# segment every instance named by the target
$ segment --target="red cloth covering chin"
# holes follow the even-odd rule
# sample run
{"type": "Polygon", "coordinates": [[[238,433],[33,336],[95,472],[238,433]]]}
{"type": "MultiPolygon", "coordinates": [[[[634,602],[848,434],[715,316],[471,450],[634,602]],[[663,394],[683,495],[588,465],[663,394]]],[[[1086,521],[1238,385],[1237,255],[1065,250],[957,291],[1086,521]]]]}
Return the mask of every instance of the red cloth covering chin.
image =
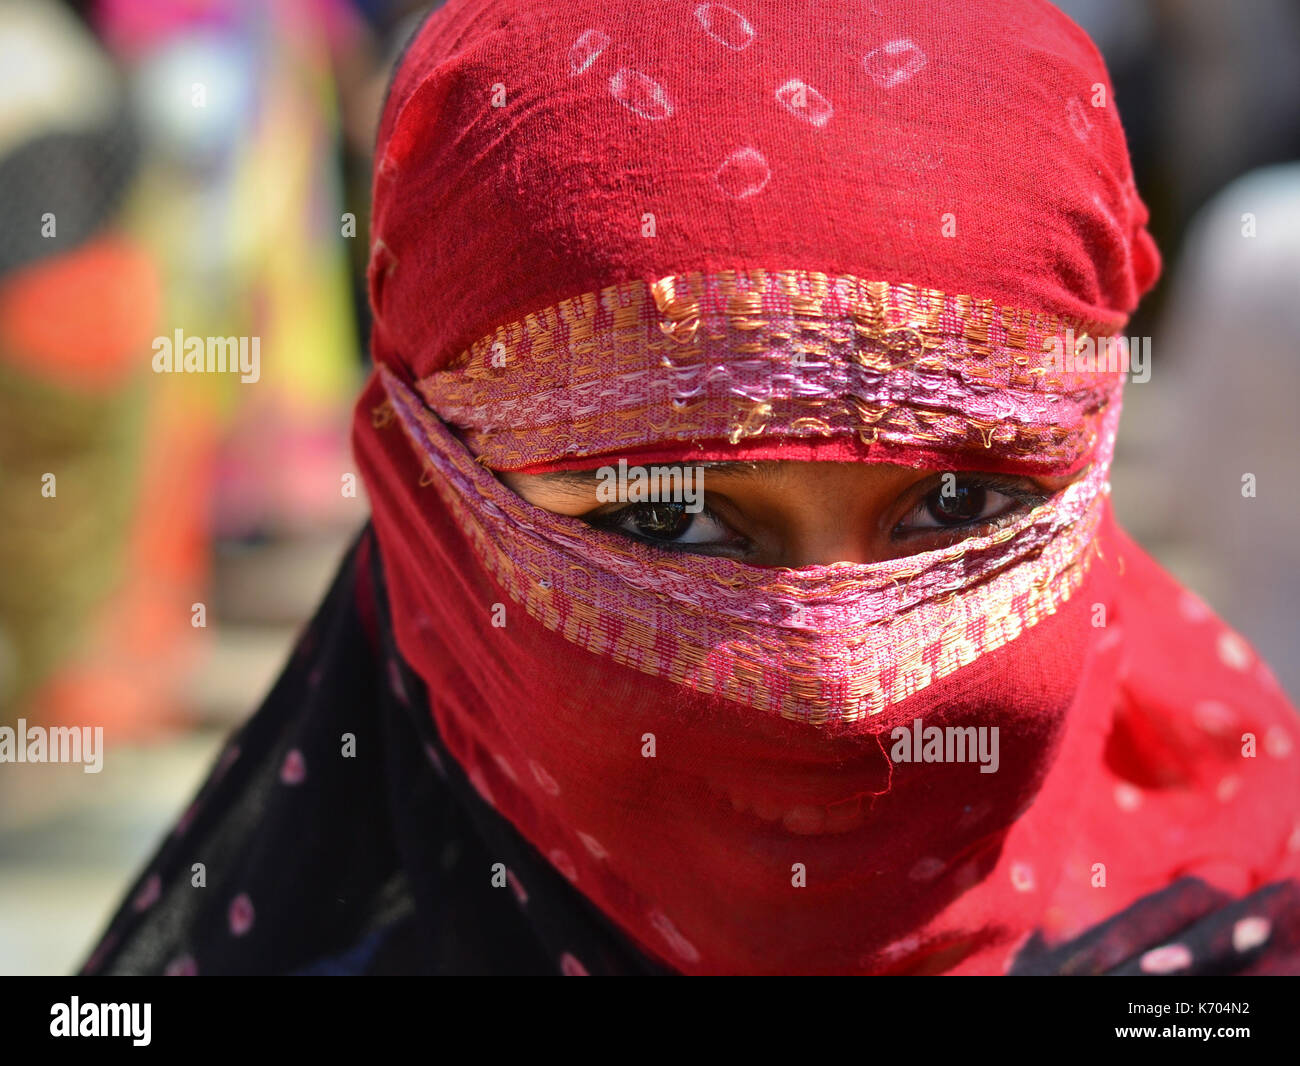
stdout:
{"type": "Polygon", "coordinates": [[[386,107],[377,148],[370,276],[377,372],[358,404],[355,432],[401,652],[428,684],[435,725],[481,795],[642,950],[684,973],[1000,973],[1033,931],[1059,943],[1186,873],[1234,893],[1297,872],[1300,856],[1296,718],[1263,663],[1116,528],[1105,483],[1118,413],[1118,380],[1036,366],[1039,341],[1072,330],[1115,333],[1159,271],[1104,67],[1084,33],[1046,2],[703,4],[650,0],[454,0],[430,19],[407,50],[386,107]],[[527,505],[485,470],[593,466],[592,457],[669,457],[844,457],[971,468],[1088,466],[1082,479],[1004,534],[881,564],[776,570],[652,549],[527,505]],[[969,761],[899,761],[893,747],[919,719],[922,728],[998,730],[997,772],[969,761]],[[847,399],[863,424],[799,414],[810,397],[826,412],[847,399]]]}
{"type": "MultiPolygon", "coordinates": [[[[397,427],[357,436],[358,457],[375,505],[375,519],[402,653],[430,685],[434,722],[482,795],[648,954],[686,973],[1001,973],[1032,930],[1064,941],[1187,873],[1237,894],[1300,871],[1300,817],[1295,768],[1300,736],[1285,696],[1246,644],[1182,589],[1106,518],[1095,542],[1102,553],[1081,589],[1057,612],[1003,646],[874,717],[823,729],[764,714],[577,647],[566,633],[584,619],[571,613],[556,631],[506,594],[433,485],[421,486],[421,463],[397,427]],[[999,728],[999,770],[983,775],[974,763],[891,763],[892,730],[923,726],[999,728]],[[818,816],[841,831],[811,835],[787,827],[818,816]],[[1256,738],[1254,757],[1241,756],[1246,735],[1256,738]]],[[[377,380],[362,399],[368,411],[385,399],[377,380]]]]}

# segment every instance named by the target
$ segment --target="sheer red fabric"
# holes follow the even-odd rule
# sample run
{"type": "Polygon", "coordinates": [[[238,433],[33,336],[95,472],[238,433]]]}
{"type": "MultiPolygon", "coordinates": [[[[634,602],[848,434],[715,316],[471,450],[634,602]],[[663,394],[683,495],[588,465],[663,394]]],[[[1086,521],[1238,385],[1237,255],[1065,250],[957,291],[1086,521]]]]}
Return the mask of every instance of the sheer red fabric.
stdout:
{"type": "Polygon", "coordinates": [[[377,372],[358,405],[354,444],[370,495],[400,651],[429,684],[435,724],[483,797],[646,952],[685,973],[998,973],[1033,930],[1060,942],[1184,873],[1237,893],[1295,872],[1300,859],[1295,716],[1263,663],[1115,527],[1106,479],[1119,413],[1125,349],[1108,345],[1159,271],[1104,68],[1087,37],[1047,3],[742,5],[651,1],[451,2],[427,23],[404,57],[385,111],[377,152],[370,278],[377,372]],[[997,534],[888,563],[777,570],[658,551],[529,506],[490,471],[727,455],[1081,474],[1065,491],[997,534]]]}

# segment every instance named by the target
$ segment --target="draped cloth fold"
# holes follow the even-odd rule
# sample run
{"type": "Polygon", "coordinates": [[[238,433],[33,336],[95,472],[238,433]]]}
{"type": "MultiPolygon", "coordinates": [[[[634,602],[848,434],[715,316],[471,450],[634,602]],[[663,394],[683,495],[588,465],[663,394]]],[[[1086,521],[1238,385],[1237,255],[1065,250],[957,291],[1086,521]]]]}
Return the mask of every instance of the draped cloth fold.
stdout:
{"type": "MultiPolygon", "coordinates": [[[[224,746],[206,781],[132,884],[80,971],[87,974],[483,974],[650,975],[674,972],[638,950],[543,856],[486,803],[449,751],[427,711],[428,690],[396,649],[373,531],[364,531],[263,706],[224,746]],[[340,757],[343,736],[355,738],[355,758],[340,757]],[[195,862],[205,865],[205,886],[195,885],[195,862]],[[501,887],[493,887],[493,867],[499,863],[501,887]]],[[[1187,973],[1294,973],[1300,970],[1300,910],[1286,864],[1265,862],[1246,877],[1229,878],[1219,890],[1190,875],[1121,907],[1108,895],[1087,912],[1096,920],[1065,941],[1037,927],[1006,965],[1024,974],[1156,973],[1171,965],[1187,973]]],[[[1126,735],[1166,733],[1185,711],[1185,695],[1175,690],[1162,713],[1154,703],[1126,729],[1126,735]]],[[[1134,786],[1115,784],[1114,802],[1130,809],[1143,793],[1134,786]]],[[[928,972],[943,966],[901,960],[892,972],[928,972]]],[[[1220,627],[1203,611],[1195,616],[1210,644],[1220,627]]],[[[1107,797],[1092,819],[1104,829],[1114,810],[1107,797]]],[[[1132,826],[1129,852],[1146,846],[1145,827],[1132,826]]],[[[1158,599],[1136,625],[1173,606],[1158,599]]],[[[1178,663],[1166,661],[1166,678],[1176,677],[1178,663]]],[[[1242,854],[1256,849],[1243,836],[1242,854]]]]}
{"type": "MultiPolygon", "coordinates": [[[[405,775],[383,777],[377,750],[342,771],[327,747],[326,808],[289,812],[302,762],[265,740],[247,771],[252,808],[301,819],[290,853],[305,863],[313,832],[373,833],[358,843],[360,895],[305,882],[270,891],[272,902],[352,900],[358,909],[312,931],[312,909],[278,926],[338,953],[378,921],[378,890],[393,876],[425,932],[424,965],[511,894],[534,937],[519,968],[595,972],[888,974],[1281,969],[1296,965],[1291,880],[1300,864],[1297,719],[1265,664],[1122,533],[1110,508],[1108,476],[1130,352],[1118,335],[1160,270],[1101,57],[1070,20],[1038,0],[964,3],[683,4],[661,0],[452,0],[420,29],[395,76],[377,140],[370,275],[375,373],[357,404],[353,445],[371,504],[384,665],[365,660],[341,711],[332,692],[306,717],[330,730],[401,728],[381,748],[405,775]],[[919,468],[1073,476],[1068,485],[994,532],[888,562],[769,568],[654,548],[525,503],[495,473],[718,457],[902,464],[919,468]],[[437,790],[480,848],[464,896],[428,879],[434,813],[405,805],[437,790]],[[953,754],[996,742],[996,766],[953,754]],[[1148,943],[1195,928],[1187,943],[1148,943]]],[[[267,961],[249,942],[258,894],[224,878],[228,912],[156,929],[201,970],[267,961]]],[[[170,867],[159,889],[167,906],[204,908],[170,867]]],[[[283,871],[295,860],[267,852],[244,880],[283,871]]],[[[95,964],[130,969],[139,934],[95,964]]],[[[310,953],[301,947],[274,962],[297,968],[310,953]]]]}

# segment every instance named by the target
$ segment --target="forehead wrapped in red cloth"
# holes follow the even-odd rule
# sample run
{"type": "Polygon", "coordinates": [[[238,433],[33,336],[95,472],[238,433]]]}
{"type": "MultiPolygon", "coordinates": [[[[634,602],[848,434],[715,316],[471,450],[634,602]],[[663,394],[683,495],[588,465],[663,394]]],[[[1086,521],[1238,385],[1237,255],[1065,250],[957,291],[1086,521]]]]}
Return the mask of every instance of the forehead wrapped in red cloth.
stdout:
{"type": "Polygon", "coordinates": [[[1074,468],[1089,450],[1118,376],[1067,372],[1050,340],[1084,344],[1118,330],[1158,270],[1105,70],[1088,38],[1046,3],[899,6],[825,5],[806,11],[655,0],[647,5],[579,3],[564,9],[565,42],[547,5],[454,5],[416,45],[395,81],[379,137],[370,282],[377,316],[375,355],[405,377],[490,466],[506,469],[673,442],[681,455],[737,454],[787,458],[877,457],[919,463],[980,448],[985,468],[1022,463],[1042,472],[1074,468]]]}
{"type": "MultiPolygon", "coordinates": [[[[645,952],[684,972],[999,971],[1011,945],[1034,928],[1065,936],[1165,880],[1169,856],[1116,837],[1099,803],[1114,782],[1102,753],[1121,695],[1120,616],[1145,633],[1142,605],[1121,609],[1120,570],[1131,585],[1149,566],[1112,524],[1106,486],[1123,366],[1099,339],[1115,335],[1159,269],[1102,62],[1082,32],[1046,2],[700,3],[671,0],[454,0],[430,19],[406,52],[385,110],[377,150],[370,277],[377,372],[358,408],[356,449],[371,497],[399,648],[428,684],[436,727],[480,795],[645,952]],[[846,459],[1081,476],[994,534],[889,562],[779,570],[655,549],[526,504],[489,471],[599,465],[611,457],[846,459]],[[966,762],[897,761],[891,738],[917,723],[1000,744],[995,773],[966,762]],[[1086,880],[1099,841],[1128,867],[1124,885],[1103,900],[1086,880]]],[[[1161,601],[1168,579],[1150,575],[1145,605],[1161,601]]],[[[1184,784],[1200,786],[1204,763],[1187,759],[1184,784]]],[[[1208,851],[1220,859],[1240,841],[1224,833],[1208,851]]]]}

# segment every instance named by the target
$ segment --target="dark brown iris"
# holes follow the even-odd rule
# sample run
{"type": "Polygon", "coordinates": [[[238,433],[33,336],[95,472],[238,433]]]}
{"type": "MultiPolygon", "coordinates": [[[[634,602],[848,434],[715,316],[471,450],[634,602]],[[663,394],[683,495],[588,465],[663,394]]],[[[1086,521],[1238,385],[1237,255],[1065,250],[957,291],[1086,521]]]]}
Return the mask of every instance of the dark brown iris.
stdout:
{"type": "Polygon", "coordinates": [[[682,503],[653,503],[638,505],[630,516],[636,529],[641,535],[655,539],[672,539],[681,535],[689,528],[692,518],[682,503]]]}
{"type": "Polygon", "coordinates": [[[944,494],[941,490],[932,494],[927,505],[927,512],[938,522],[949,525],[968,523],[980,517],[985,509],[987,501],[987,489],[978,485],[957,485],[951,494],[944,494]]]}

